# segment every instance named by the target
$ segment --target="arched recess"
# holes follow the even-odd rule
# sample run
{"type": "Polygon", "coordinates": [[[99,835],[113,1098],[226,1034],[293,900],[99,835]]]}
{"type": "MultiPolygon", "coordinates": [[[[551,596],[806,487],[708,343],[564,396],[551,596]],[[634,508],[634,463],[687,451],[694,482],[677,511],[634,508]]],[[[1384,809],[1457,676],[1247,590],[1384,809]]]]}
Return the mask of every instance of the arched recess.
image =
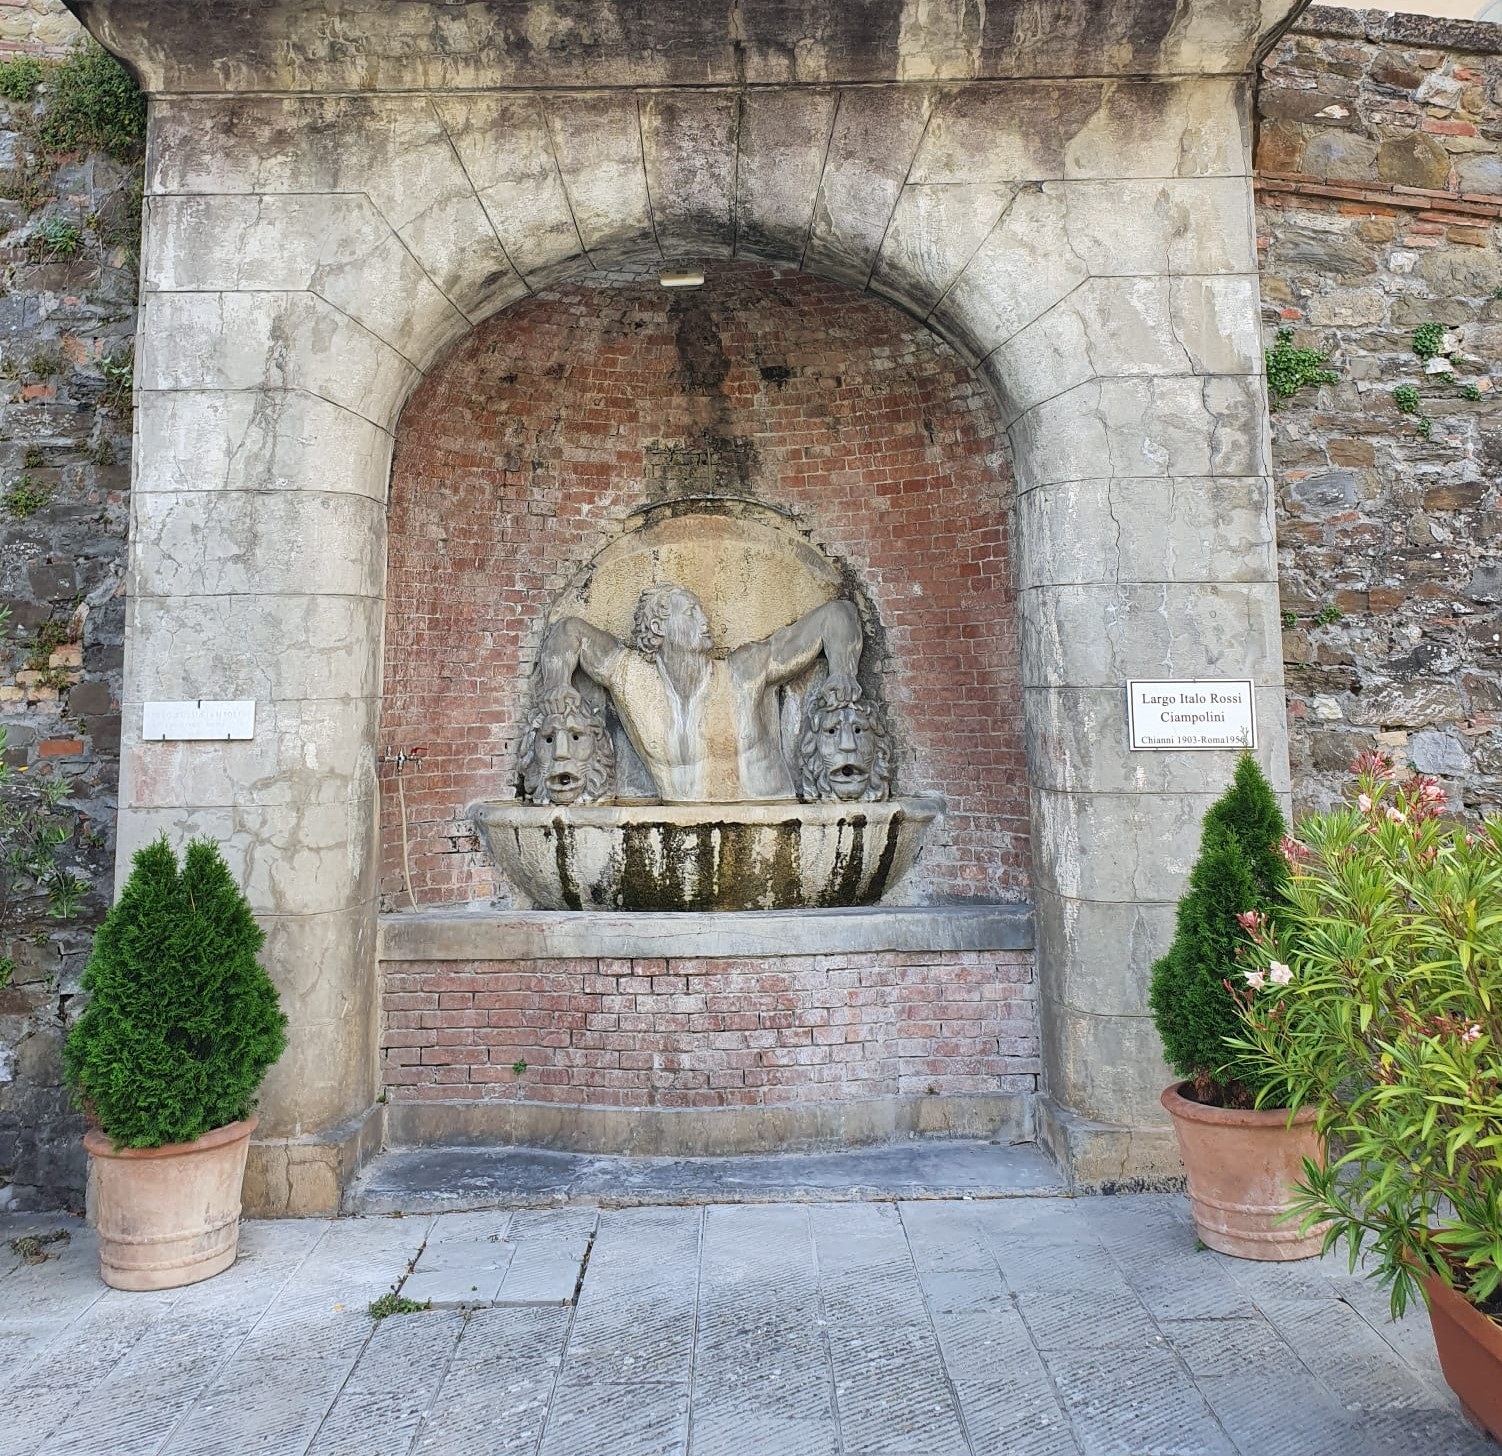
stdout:
{"type": "MultiPolygon", "coordinates": [[[[516,794],[516,739],[526,715],[540,635],[566,584],[590,575],[601,552],[689,505],[776,524],[825,560],[868,621],[864,673],[893,731],[898,792],[942,792],[949,808],[899,895],[901,904],[1026,900],[1029,835],[1013,567],[1010,557],[1012,482],[1004,435],[990,391],[949,347],[882,300],[792,269],[709,258],[702,289],[662,289],[659,263],[584,275],[509,306],[459,341],[422,382],[400,418],[387,514],[389,542],[382,712],[383,908],[392,911],[512,900],[512,890],[473,837],[467,805],[516,794]],[[421,756],[403,763],[398,794],[396,754],[422,747],[421,756]]],[[[711,580],[694,580],[731,643],[745,639],[749,628],[711,580]]]]}
{"type": "Polygon", "coordinates": [[[1250,677],[1258,684],[1263,757],[1284,784],[1280,662],[1243,85],[1234,75],[1164,79],[342,96],[185,96],[154,101],[148,171],[121,797],[121,859],[157,831],[210,833],[224,843],[270,932],[268,951],[293,1023],[293,1045],[267,1084],[253,1206],[327,1207],[361,1148],[375,1089],[376,769],[386,482],[398,414],[425,371],[468,329],[545,282],[626,259],[734,256],[786,263],[882,295],[936,329],[988,378],[1009,429],[1018,491],[1017,542],[1045,1061],[1052,1134],[1088,1178],[1169,1166],[1154,1101],[1163,1073],[1144,1010],[1143,981],[1224,766],[1199,755],[1132,756],[1125,749],[1123,681],[1139,677],[1250,677]],[[255,698],[258,733],[245,745],[142,744],[141,703],[192,697],[255,698]]]}

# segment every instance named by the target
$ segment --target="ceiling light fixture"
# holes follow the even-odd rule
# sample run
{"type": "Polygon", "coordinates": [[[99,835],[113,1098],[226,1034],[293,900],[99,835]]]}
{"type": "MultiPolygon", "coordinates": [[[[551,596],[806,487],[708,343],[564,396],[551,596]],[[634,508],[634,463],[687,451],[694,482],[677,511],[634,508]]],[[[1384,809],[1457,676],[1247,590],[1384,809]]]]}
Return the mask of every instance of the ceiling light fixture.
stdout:
{"type": "Polygon", "coordinates": [[[704,284],[704,273],[700,270],[672,270],[661,272],[658,280],[661,287],[668,289],[698,288],[704,284]]]}

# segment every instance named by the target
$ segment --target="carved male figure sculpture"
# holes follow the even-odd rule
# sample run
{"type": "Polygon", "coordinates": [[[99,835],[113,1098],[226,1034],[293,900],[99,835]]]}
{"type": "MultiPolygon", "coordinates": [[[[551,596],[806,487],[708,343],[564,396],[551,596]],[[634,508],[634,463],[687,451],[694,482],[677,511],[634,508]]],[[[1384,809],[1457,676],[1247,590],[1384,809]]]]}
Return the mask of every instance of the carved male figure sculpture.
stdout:
{"type": "Polygon", "coordinates": [[[563,618],[548,631],[540,655],[542,701],[568,691],[576,668],[609,690],[626,733],[665,800],[680,802],[794,798],[794,784],[782,751],[777,689],[803,672],[823,653],[831,673],[826,686],[852,702],[860,696],[855,677],[862,645],[858,613],[849,601],[832,600],[764,639],[739,646],[722,659],[713,656],[707,617],[698,598],[681,586],[666,583],[645,589],[636,606],[631,647],[579,618],[563,618]]]}

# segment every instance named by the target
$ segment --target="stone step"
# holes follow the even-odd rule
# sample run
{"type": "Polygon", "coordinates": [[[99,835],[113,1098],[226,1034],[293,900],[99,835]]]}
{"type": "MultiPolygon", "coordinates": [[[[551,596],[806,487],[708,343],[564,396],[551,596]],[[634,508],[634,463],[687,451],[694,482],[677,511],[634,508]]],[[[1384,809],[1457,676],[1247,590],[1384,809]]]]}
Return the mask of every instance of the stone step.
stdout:
{"type": "Polygon", "coordinates": [[[569,1152],[521,1146],[435,1146],[390,1148],[372,1160],[347,1192],[343,1211],[353,1214],[416,1214],[507,1208],[542,1208],[571,1204],[621,1206],[717,1203],[819,1202],[1059,1196],[1068,1191],[1055,1166],[1036,1144],[916,1138],[897,1143],[816,1153],[686,1157],[640,1157],[569,1152]]]}

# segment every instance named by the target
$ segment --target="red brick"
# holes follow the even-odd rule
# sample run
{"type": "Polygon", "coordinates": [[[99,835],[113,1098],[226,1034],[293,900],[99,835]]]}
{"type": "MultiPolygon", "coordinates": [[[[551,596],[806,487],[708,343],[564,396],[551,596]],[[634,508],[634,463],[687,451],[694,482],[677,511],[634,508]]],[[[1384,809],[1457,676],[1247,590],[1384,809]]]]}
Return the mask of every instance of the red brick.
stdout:
{"type": "Polygon", "coordinates": [[[892,1094],[912,1078],[941,1079],[945,1091],[1017,1090],[1035,1085],[1038,1050],[1030,959],[1023,953],[971,954],[794,956],[617,966],[623,977],[649,984],[654,977],[672,989],[635,998],[643,1010],[605,1014],[587,1011],[599,998],[576,992],[577,962],[393,965],[386,967],[388,1005],[401,996],[419,1005],[466,1000],[465,985],[487,985],[473,1009],[388,1011],[383,1058],[393,1095],[514,1097],[519,1082],[509,1068],[519,1056],[529,1063],[522,1080],[526,1096],[550,1102],[613,1106],[753,1106],[769,1088],[783,1101],[892,1094]],[[684,1012],[683,1005],[717,1008],[684,1012]]]}

